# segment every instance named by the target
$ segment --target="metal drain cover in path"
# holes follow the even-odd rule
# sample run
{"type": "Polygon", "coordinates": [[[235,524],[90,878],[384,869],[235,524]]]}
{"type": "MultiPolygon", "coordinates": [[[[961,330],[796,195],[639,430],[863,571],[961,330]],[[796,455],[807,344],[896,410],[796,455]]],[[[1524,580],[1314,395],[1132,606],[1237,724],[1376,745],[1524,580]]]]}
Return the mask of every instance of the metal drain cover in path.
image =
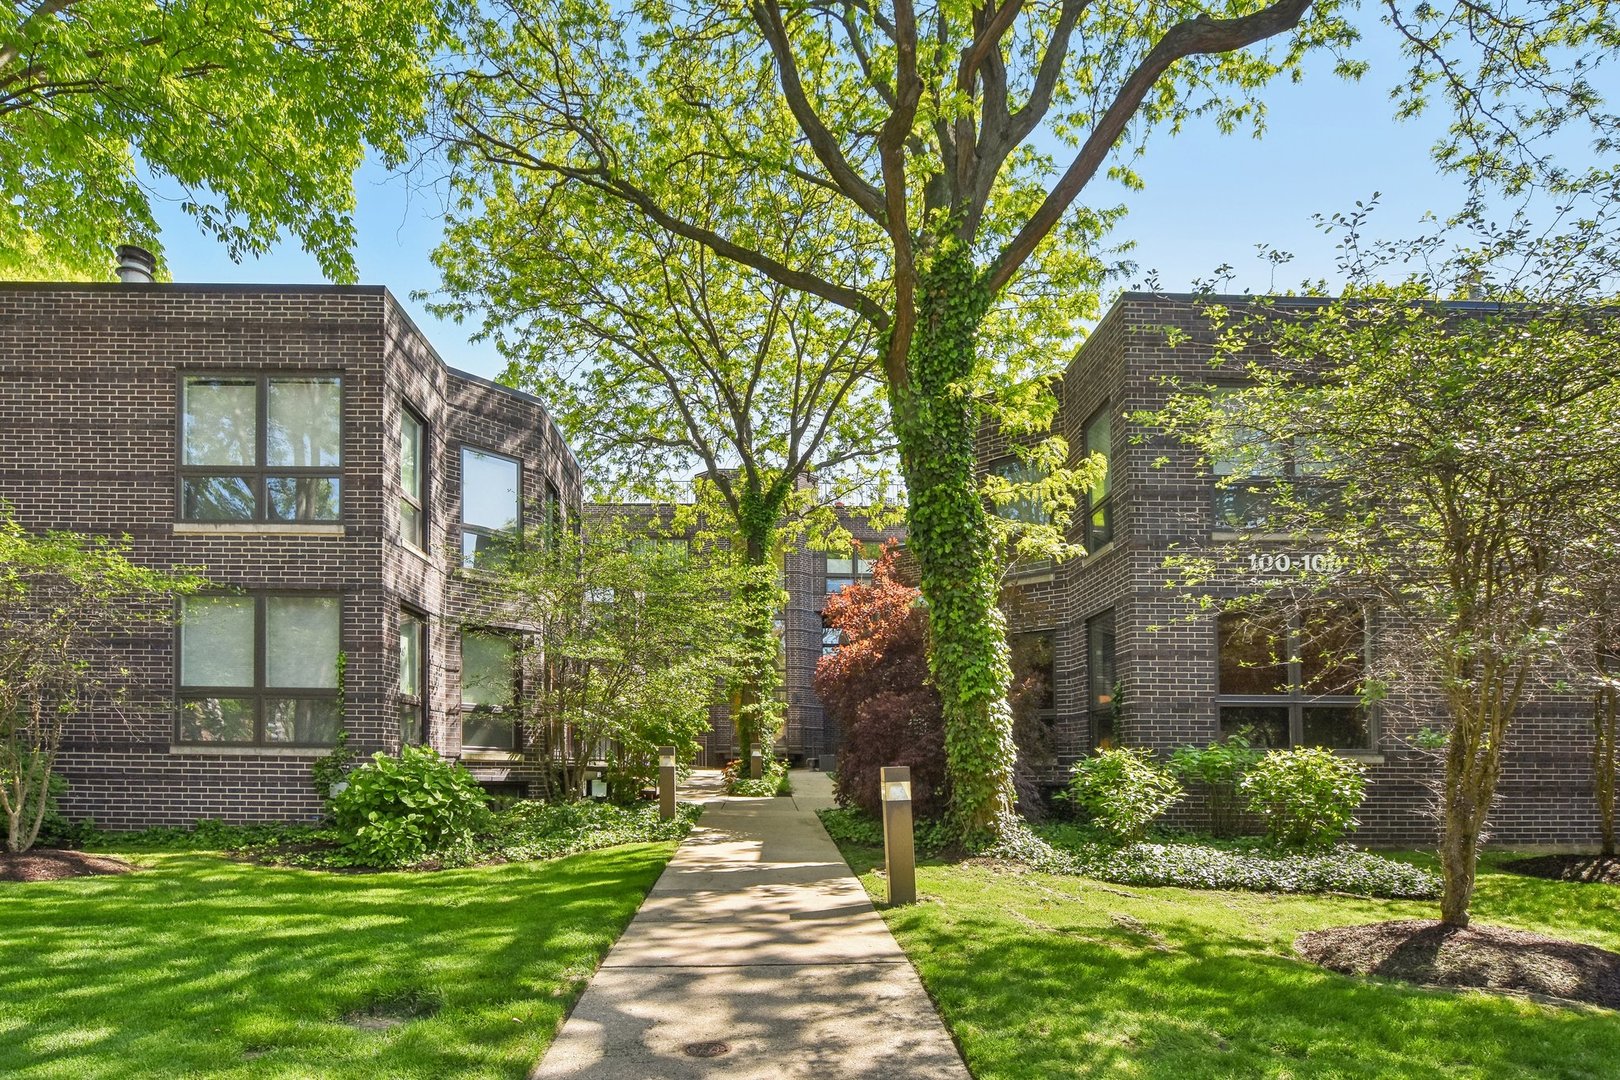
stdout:
{"type": "Polygon", "coordinates": [[[731,1048],[728,1043],[721,1041],[699,1041],[683,1045],[681,1049],[685,1055],[696,1058],[713,1058],[721,1056],[730,1052],[731,1048]]]}

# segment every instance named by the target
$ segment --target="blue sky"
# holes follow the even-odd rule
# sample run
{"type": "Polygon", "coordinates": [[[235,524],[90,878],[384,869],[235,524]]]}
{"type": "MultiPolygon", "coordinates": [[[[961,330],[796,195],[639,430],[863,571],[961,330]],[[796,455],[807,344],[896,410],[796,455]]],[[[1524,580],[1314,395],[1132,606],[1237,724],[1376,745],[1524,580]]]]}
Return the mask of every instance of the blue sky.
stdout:
{"type": "MultiPolygon", "coordinates": [[[[1445,125],[1441,114],[1403,123],[1394,122],[1387,89],[1400,78],[1400,62],[1387,48],[1388,33],[1374,27],[1362,55],[1372,55],[1373,70],[1357,84],[1332,77],[1325,64],[1299,84],[1277,84],[1266,95],[1270,111],[1265,137],[1220,136],[1208,125],[1193,125],[1179,137],[1157,136],[1137,166],[1147,190],[1131,193],[1111,185],[1087,193],[1098,204],[1126,203],[1131,209],[1115,236],[1137,244],[1131,256],[1143,270],[1156,269],[1161,287],[1184,290],[1225,262],[1233,267],[1229,291],[1266,291],[1272,284],[1272,267],[1257,255],[1255,245],[1262,242],[1296,256],[1276,273],[1276,288],[1334,275],[1333,243],[1313,226],[1312,215],[1348,210],[1377,191],[1383,193],[1373,228],[1387,237],[1416,235],[1428,210],[1443,216],[1458,208],[1463,192],[1455,179],[1438,175],[1427,152],[1445,125]]],[[[433,319],[408,294],[439,285],[429,254],[440,237],[439,202],[373,166],[358,176],[358,264],[362,283],[385,285],[398,295],[449,363],[492,377],[503,365],[492,345],[469,342],[471,329],[433,319]]],[[[283,244],[269,256],[237,266],[174,205],[158,207],[167,259],[174,280],[196,282],[312,282],[322,280],[316,262],[292,244],[283,244]]]]}

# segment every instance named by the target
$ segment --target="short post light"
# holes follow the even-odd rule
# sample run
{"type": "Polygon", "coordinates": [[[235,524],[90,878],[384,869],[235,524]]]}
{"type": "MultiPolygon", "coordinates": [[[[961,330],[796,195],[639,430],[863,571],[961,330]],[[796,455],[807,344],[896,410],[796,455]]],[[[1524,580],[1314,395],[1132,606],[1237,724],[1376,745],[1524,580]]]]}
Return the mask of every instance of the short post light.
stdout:
{"type": "Polygon", "coordinates": [[[915,860],[909,767],[882,767],[880,775],[880,785],[885,848],[885,865],[889,905],[894,906],[916,903],[915,860]]]}
{"type": "Polygon", "coordinates": [[[756,748],[751,751],[750,762],[750,778],[757,780],[762,778],[763,774],[763,754],[761,749],[756,748]]]}
{"type": "Polygon", "coordinates": [[[663,746],[658,749],[659,763],[659,783],[660,817],[665,820],[670,820],[675,816],[676,802],[676,773],[677,765],[675,746],[663,746]]]}

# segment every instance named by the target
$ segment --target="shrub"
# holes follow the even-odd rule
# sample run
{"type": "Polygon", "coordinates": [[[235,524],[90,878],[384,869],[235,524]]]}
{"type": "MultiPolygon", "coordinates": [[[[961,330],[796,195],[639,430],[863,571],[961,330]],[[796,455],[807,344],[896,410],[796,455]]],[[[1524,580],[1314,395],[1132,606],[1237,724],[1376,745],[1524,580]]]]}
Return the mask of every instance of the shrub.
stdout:
{"type": "Polygon", "coordinates": [[[348,775],[348,786],[332,799],[331,810],[337,826],[344,835],[344,847],[363,865],[384,868],[412,865],[433,857],[459,862],[472,856],[477,833],[489,825],[490,815],[485,794],[470,774],[458,764],[445,761],[431,747],[405,746],[397,758],[380,753],[348,775]]]}
{"type": "Polygon", "coordinates": [[[757,780],[747,777],[749,763],[740,759],[728,763],[722,768],[725,790],[728,794],[740,797],[769,797],[792,793],[787,761],[767,754],[762,760],[762,777],[757,780]]]}
{"type": "MultiPolygon", "coordinates": [[[[882,821],[857,808],[830,808],[816,811],[831,840],[840,845],[883,849],[885,841],[882,821]]],[[[944,821],[914,821],[913,830],[914,849],[917,855],[924,857],[934,856],[946,850],[952,842],[950,830],[944,821]]]]}
{"type": "Polygon", "coordinates": [[[1089,813],[1094,824],[1120,843],[1136,842],[1144,837],[1153,820],[1172,806],[1184,790],[1169,770],[1157,764],[1149,750],[1107,749],[1076,763],[1066,797],[1089,813]]]}
{"type": "Polygon", "coordinates": [[[1248,740],[1239,735],[1233,735],[1225,740],[1212,743],[1205,747],[1185,746],[1175,751],[1170,758],[1170,767],[1183,781],[1201,783],[1207,792],[1210,832],[1217,837],[1229,837],[1237,834],[1241,804],[1237,787],[1242,777],[1261,757],[1261,751],[1252,748],[1248,740]]]}
{"type": "Polygon", "coordinates": [[[1358,763],[1321,748],[1302,748],[1268,751],[1242,778],[1238,787],[1248,801],[1248,808],[1264,817],[1268,838],[1287,847],[1326,848],[1358,824],[1353,815],[1365,794],[1365,770],[1358,763]]]}

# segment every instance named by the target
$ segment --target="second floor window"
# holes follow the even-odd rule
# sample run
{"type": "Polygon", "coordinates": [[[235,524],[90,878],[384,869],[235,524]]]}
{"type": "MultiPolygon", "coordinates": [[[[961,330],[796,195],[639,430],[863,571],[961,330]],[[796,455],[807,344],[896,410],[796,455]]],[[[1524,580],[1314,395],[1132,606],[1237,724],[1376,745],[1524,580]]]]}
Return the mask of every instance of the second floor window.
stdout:
{"type": "Polygon", "coordinates": [[[337,674],[341,632],[341,598],[331,594],[201,595],[183,599],[179,624],[179,707],[176,736],[181,743],[315,746],[333,744],[339,726],[337,674]]]}
{"type": "Polygon", "coordinates": [[[426,426],[423,420],[408,407],[401,412],[400,473],[401,490],[400,509],[401,538],[408,544],[419,551],[427,551],[426,486],[426,426]]]}
{"type": "MultiPolygon", "coordinates": [[[[1047,524],[1050,520],[1050,515],[1039,499],[1027,494],[994,504],[993,511],[996,515],[1009,520],[1031,524],[1047,524]]],[[[1032,484],[1042,479],[1044,474],[1038,467],[1017,457],[1007,457],[993,463],[988,467],[991,473],[1015,484],[1032,484]]]]}
{"type": "Polygon", "coordinates": [[[1087,455],[1101,455],[1106,463],[1105,470],[1100,478],[1087,494],[1087,514],[1085,524],[1085,546],[1088,551],[1095,551],[1112,540],[1112,518],[1111,507],[1112,471],[1111,412],[1105,404],[1087,423],[1084,432],[1084,448],[1087,455]]]}
{"type": "Polygon", "coordinates": [[[520,495],[521,471],[518,461],[494,453],[464,446],[461,452],[462,562],[467,568],[487,565],[515,540],[521,519],[520,495]]]}
{"type": "Polygon", "coordinates": [[[840,556],[829,555],[827,559],[826,580],[826,592],[830,594],[838,592],[850,585],[870,583],[873,576],[873,568],[882,555],[882,545],[874,542],[862,542],[852,548],[848,555],[840,556]]]}
{"type": "Polygon", "coordinates": [[[185,376],[181,388],[179,495],[181,520],[189,522],[335,522],[341,520],[342,384],[338,376],[249,376],[185,376]]]}

